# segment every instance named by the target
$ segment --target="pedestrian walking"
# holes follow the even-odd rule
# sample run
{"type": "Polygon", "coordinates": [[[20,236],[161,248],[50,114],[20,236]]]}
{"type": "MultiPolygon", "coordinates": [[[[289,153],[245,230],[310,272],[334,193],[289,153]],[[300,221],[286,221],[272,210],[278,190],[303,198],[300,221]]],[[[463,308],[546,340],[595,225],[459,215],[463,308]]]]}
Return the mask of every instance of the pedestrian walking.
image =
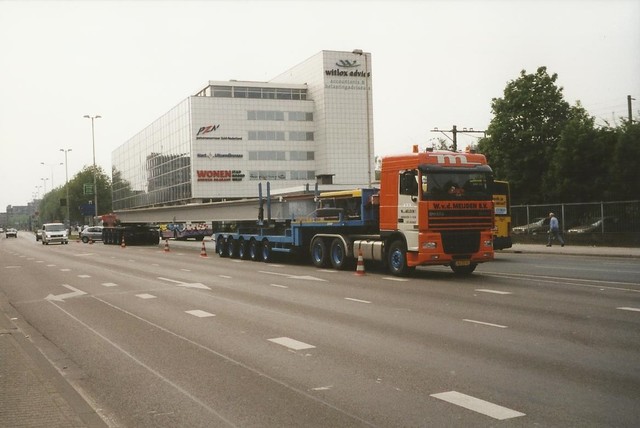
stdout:
{"type": "Polygon", "coordinates": [[[560,231],[559,222],[554,213],[552,212],[548,214],[550,219],[549,223],[548,242],[546,246],[551,248],[553,239],[557,239],[564,248],[565,242],[560,231]]]}

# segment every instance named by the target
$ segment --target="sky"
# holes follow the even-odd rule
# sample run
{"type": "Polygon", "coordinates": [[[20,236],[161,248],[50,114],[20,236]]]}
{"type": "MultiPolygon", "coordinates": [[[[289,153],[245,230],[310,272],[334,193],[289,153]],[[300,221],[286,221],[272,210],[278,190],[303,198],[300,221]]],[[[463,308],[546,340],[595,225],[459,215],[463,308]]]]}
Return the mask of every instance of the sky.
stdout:
{"type": "MultiPolygon", "coordinates": [[[[358,48],[371,53],[375,156],[408,152],[416,144],[423,149],[447,135],[433,130],[463,129],[486,130],[492,118],[491,100],[502,96],[508,82],[518,79],[522,69],[531,74],[544,65],[550,74],[556,73],[566,101],[573,105],[579,100],[599,125],[620,123],[620,117],[627,117],[627,96],[632,95],[634,120],[640,116],[640,0],[446,0],[357,0],[153,1],[123,0],[99,1],[64,1],[0,0],[0,213],[8,206],[24,205],[63,183],[92,162],[94,140],[96,163],[110,175],[112,151],[212,80],[267,81],[323,50],[351,51],[358,48]],[[93,141],[90,121],[84,115],[95,116],[93,141]]],[[[475,142],[481,134],[458,134],[459,149],[475,142]]]]}

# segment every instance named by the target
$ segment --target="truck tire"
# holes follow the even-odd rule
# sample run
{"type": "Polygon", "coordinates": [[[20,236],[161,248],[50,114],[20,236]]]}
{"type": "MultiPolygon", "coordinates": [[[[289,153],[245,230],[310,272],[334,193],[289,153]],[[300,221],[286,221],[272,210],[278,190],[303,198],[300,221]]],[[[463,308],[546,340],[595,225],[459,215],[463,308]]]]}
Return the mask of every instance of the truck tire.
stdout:
{"type": "Polygon", "coordinates": [[[229,237],[228,236],[226,245],[227,251],[227,256],[230,258],[234,258],[237,256],[238,248],[238,243],[233,238],[229,237]]]}
{"type": "Polygon", "coordinates": [[[247,259],[249,254],[248,251],[248,244],[244,239],[240,239],[238,242],[238,247],[237,251],[238,253],[238,257],[243,260],[247,259]]]}
{"type": "Polygon", "coordinates": [[[259,242],[255,239],[251,239],[249,243],[249,256],[250,260],[255,261],[259,261],[260,259],[260,247],[259,242]]]}
{"type": "Polygon", "coordinates": [[[455,274],[460,275],[467,275],[472,274],[476,267],[477,267],[477,263],[472,263],[466,266],[457,266],[452,263],[450,267],[455,274]]]}
{"type": "Polygon", "coordinates": [[[396,276],[406,276],[415,269],[407,266],[407,253],[405,243],[401,240],[396,240],[390,245],[388,253],[388,266],[390,273],[396,276]]]}
{"type": "Polygon", "coordinates": [[[331,264],[334,269],[338,270],[342,270],[346,267],[347,261],[347,249],[346,249],[343,241],[339,238],[334,238],[331,244],[329,255],[329,259],[331,264]]]}
{"type": "Polygon", "coordinates": [[[261,250],[261,260],[266,263],[271,261],[272,257],[271,245],[268,240],[265,239],[262,243],[261,250]]]}
{"type": "Polygon", "coordinates": [[[327,266],[329,257],[328,256],[326,245],[322,238],[314,238],[311,245],[311,259],[314,266],[321,268],[327,266]]]}
{"type": "Polygon", "coordinates": [[[217,240],[216,243],[216,252],[218,253],[219,257],[226,257],[227,255],[226,247],[224,239],[221,235],[217,240]]]}

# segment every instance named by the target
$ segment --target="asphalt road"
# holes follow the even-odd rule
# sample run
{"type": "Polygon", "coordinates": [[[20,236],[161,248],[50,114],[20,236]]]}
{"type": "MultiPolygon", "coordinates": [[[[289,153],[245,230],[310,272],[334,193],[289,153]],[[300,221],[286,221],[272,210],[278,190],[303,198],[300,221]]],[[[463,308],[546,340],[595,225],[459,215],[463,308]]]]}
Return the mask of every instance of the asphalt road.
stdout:
{"type": "Polygon", "coordinates": [[[41,245],[25,232],[16,239],[0,239],[0,286],[44,353],[110,426],[144,427],[207,426],[272,427],[353,426],[522,426],[631,427],[640,425],[640,269],[636,259],[520,254],[500,254],[495,262],[481,266],[469,277],[457,277],[447,268],[420,269],[412,278],[396,278],[369,268],[365,276],[287,263],[261,263],[217,258],[210,247],[208,257],[200,257],[200,243],[172,243],[169,253],[158,247],[122,247],[97,244],[41,245]]]}

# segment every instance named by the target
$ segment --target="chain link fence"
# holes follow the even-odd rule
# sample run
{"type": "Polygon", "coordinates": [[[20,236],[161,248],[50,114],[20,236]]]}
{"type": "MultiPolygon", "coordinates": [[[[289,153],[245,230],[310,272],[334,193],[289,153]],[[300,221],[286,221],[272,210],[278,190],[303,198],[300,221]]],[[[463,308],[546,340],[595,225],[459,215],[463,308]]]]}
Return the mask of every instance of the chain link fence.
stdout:
{"type": "Polygon", "coordinates": [[[640,247],[640,201],[632,201],[585,203],[566,203],[539,205],[520,205],[512,206],[512,231],[513,241],[517,243],[544,243],[547,239],[549,213],[553,212],[559,220],[562,232],[567,244],[585,245],[629,246],[640,247]]]}

